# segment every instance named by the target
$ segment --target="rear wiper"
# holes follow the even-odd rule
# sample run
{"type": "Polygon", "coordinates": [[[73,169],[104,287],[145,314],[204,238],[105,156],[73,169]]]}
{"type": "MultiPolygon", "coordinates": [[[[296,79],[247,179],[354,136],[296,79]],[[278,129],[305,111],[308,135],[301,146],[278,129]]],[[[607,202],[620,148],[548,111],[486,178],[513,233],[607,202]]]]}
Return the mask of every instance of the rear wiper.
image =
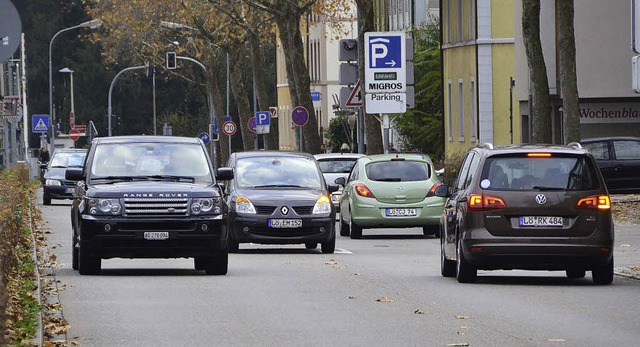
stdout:
{"type": "Polygon", "coordinates": [[[166,175],[150,175],[152,176],[147,176],[152,179],[171,180],[179,181],[185,179],[183,180],[188,180],[193,183],[194,181],[195,183],[195,178],[190,176],[167,175],[166,175]]]}
{"type": "Polygon", "coordinates": [[[534,189],[541,191],[545,191],[560,190],[565,190],[567,189],[563,187],[559,187],[541,186],[533,186],[533,190],[534,189]]]}
{"type": "Polygon", "coordinates": [[[377,179],[377,181],[392,182],[400,182],[401,180],[401,178],[379,178],[381,179],[377,179]]]}
{"type": "Polygon", "coordinates": [[[274,188],[283,187],[300,188],[304,188],[303,186],[299,185],[281,184],[273,184],[271,185],[260,185],[252,187],[254,188],[274,188]]]}

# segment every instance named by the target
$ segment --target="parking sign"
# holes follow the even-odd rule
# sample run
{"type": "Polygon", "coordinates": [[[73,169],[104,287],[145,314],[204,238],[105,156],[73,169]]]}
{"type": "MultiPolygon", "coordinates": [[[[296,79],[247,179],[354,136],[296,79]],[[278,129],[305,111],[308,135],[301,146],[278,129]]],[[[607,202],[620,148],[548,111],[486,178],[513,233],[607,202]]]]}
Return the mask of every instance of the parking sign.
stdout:
{"type": "Polygon", "coordinates": [[[365,91],[368,93],[400,93],[406,91],[406,51],[405,32],[367,32],[365,35],[365,91]]]}

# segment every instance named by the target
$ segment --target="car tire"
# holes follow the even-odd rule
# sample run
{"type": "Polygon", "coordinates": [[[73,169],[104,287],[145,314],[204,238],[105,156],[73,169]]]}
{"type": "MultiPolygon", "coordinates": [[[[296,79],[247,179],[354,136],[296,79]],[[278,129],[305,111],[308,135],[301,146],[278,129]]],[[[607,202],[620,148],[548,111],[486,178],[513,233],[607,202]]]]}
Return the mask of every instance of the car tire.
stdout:
{"type": "Polygon", "coordinates": [[[335,249],[335,241],[336,243],[335,233],[328,242],[321,243],[321,250],[323,254],[330,254],[334,253],[335,249]]]}
{"type": "Polygon", "coordinates": [[[228,252],[225,250],[215,256],[211,257],[203,258],[205,274],[208,275],[226,275],[228,271],[228,252]]]}
{"type": "Polygon", "coordinates": [[[612,283],[614,274],[614,261],[612,256],[611,260],[604,264],[599,265],[592,269],[592,279],[595,285],[607,285],[612,283]]]}
{"type": "Polygon", "coordinates": [[[47,196],[48,195],[43,195],[43,204],[46,205],[50,205],[51,203],[51,199],[52,201],[51,197],[47,196]]]}
{"type": "Polygon", "coordinates": [[[566,276],[571,279],[575,279],[584,278],[586,275],[586,271],[582,269],[569,269],[567,270],[566,271],[566,276]]]}
{"type": "Polygon", "coordinates": [[[466,261],[464,257],[464,253],[462,249],[462,244],[461,240],[458,240],[456,250],[456,277],[459,283],[472,283],[476,282],[477,278],[477,268],[466,261]]]}
{"type": "Polygon", "coordinates": [[[78,266],[80,275],[96,275],[100,274],[101,270],[101,258],[91,256],[82,251],[82,246],[79,251],[79,262],[78,266]]]}
{"type": "Polygon", "coordinates": [[[305,243],[305,248],[309,250],[312,250],[317,248],[317,243],[315,242],[309,242],[305,243]]]}
{"type": "Polygon", "coordinates": [[[350,220],[349,226],[350,232],[350,238],[353,239],[361,239],[362,237],[363,228],[355,224],[354,220],[353,222],[353,218],[351,215],[350,220]]]}
{"type": "Polygon", "coordinates": [[[445,239],[441,238],[441,275],[444,277],[456,277],[456,262],[448,259],[446,257],[444,249],[444,240],[445,239]]]}
{"type": "Polygon", "coordinates": [[[423,233],[425,236],[429,236],[432,235],[437,238],[441,237],[440,236],[439,225],[430,225],[426,226],[423,226],[423,233]]]}
{"type": "Polygon", "coordinates": [[[195,270],[205,270],[205,259],[203,258],[197,257],[195,258],[194,259],[194,266],[195,270]]]}
{"type": "Polygon", "coordinates": [[[79,268],[79,251],[77,247],[76,246],[77,240],[75,232],[74,232],[72,236],[72,243],[71,247],[72,253],[72,269],[74,270],[78,270],[79,268]]]}
{"type": "Polygon", "coordinates": [[[349,224],[348,224],[341,219],[340,222],[340,228],[339,230],[340,236],[349,236],[350,234],[349,224]]]}
{"type": "MultiPolygon", "coordinates": [[[[231,253],[238,253],[239,249],[239,242],[237,241],[236,240],[231,231],[229,234],[229,235],[227,243],[228,243],[228,252],[231,253]]],[[[228,230],[231,230],[229,227],[228,230]]]]}

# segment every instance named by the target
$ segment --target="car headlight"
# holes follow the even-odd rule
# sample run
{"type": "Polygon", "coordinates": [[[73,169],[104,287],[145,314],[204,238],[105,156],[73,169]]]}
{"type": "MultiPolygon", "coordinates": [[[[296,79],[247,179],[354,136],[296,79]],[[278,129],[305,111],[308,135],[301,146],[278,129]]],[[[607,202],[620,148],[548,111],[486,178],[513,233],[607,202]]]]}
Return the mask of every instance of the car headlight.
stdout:
{"type": "Polygon", "coordinates": [[[235,203],[235,209],[237,213],[241,213],[256,214],[256,212],[255,208],[249,199],[243,196],[241,196],[236,198],[235,203]]]}
{"type": "Polygon", "coordinates": [[[59,180],[47,179],[46,178],[45,185],[57,186],[61,186],[62,184],[59,180]]]}
{"type": "Polygon", "coordinates": [[[88,198],[87,204],[89,207],[89,213],[97,215],[102,214],[118,215],[122,212],[122,207],[118,199],[89,198],[88,198]]]}
{"type": "Polygon", "coordinates": [[[192,213],[196,215],[199,214],[207,214],[211,213],[216,214],[220,214],[222,210],[220,204],[222,199],[218,198],[197,198],[192,201],[191,208],[192,213]]]}
{"type": "Polygon", "coordinates": [[[324,195],[317,199],[312,212],[314,214],[326,214],[331,213],[331,209],[332,205],[330,198],[324,195]]]}

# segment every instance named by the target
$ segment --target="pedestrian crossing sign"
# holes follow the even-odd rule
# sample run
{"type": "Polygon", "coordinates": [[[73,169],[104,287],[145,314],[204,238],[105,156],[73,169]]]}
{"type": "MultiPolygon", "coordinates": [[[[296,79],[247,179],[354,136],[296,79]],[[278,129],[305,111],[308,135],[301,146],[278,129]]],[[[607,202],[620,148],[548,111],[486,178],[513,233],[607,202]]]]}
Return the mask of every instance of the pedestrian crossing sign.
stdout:
{"type": "Polygon", "coordinates": [[[47,114],[39,114],[37,115],[33,115],[32,118],[33,129],[32,130],[33,133],[47,133],[47,131],[49,127],[49,115],[47,114]]]}

